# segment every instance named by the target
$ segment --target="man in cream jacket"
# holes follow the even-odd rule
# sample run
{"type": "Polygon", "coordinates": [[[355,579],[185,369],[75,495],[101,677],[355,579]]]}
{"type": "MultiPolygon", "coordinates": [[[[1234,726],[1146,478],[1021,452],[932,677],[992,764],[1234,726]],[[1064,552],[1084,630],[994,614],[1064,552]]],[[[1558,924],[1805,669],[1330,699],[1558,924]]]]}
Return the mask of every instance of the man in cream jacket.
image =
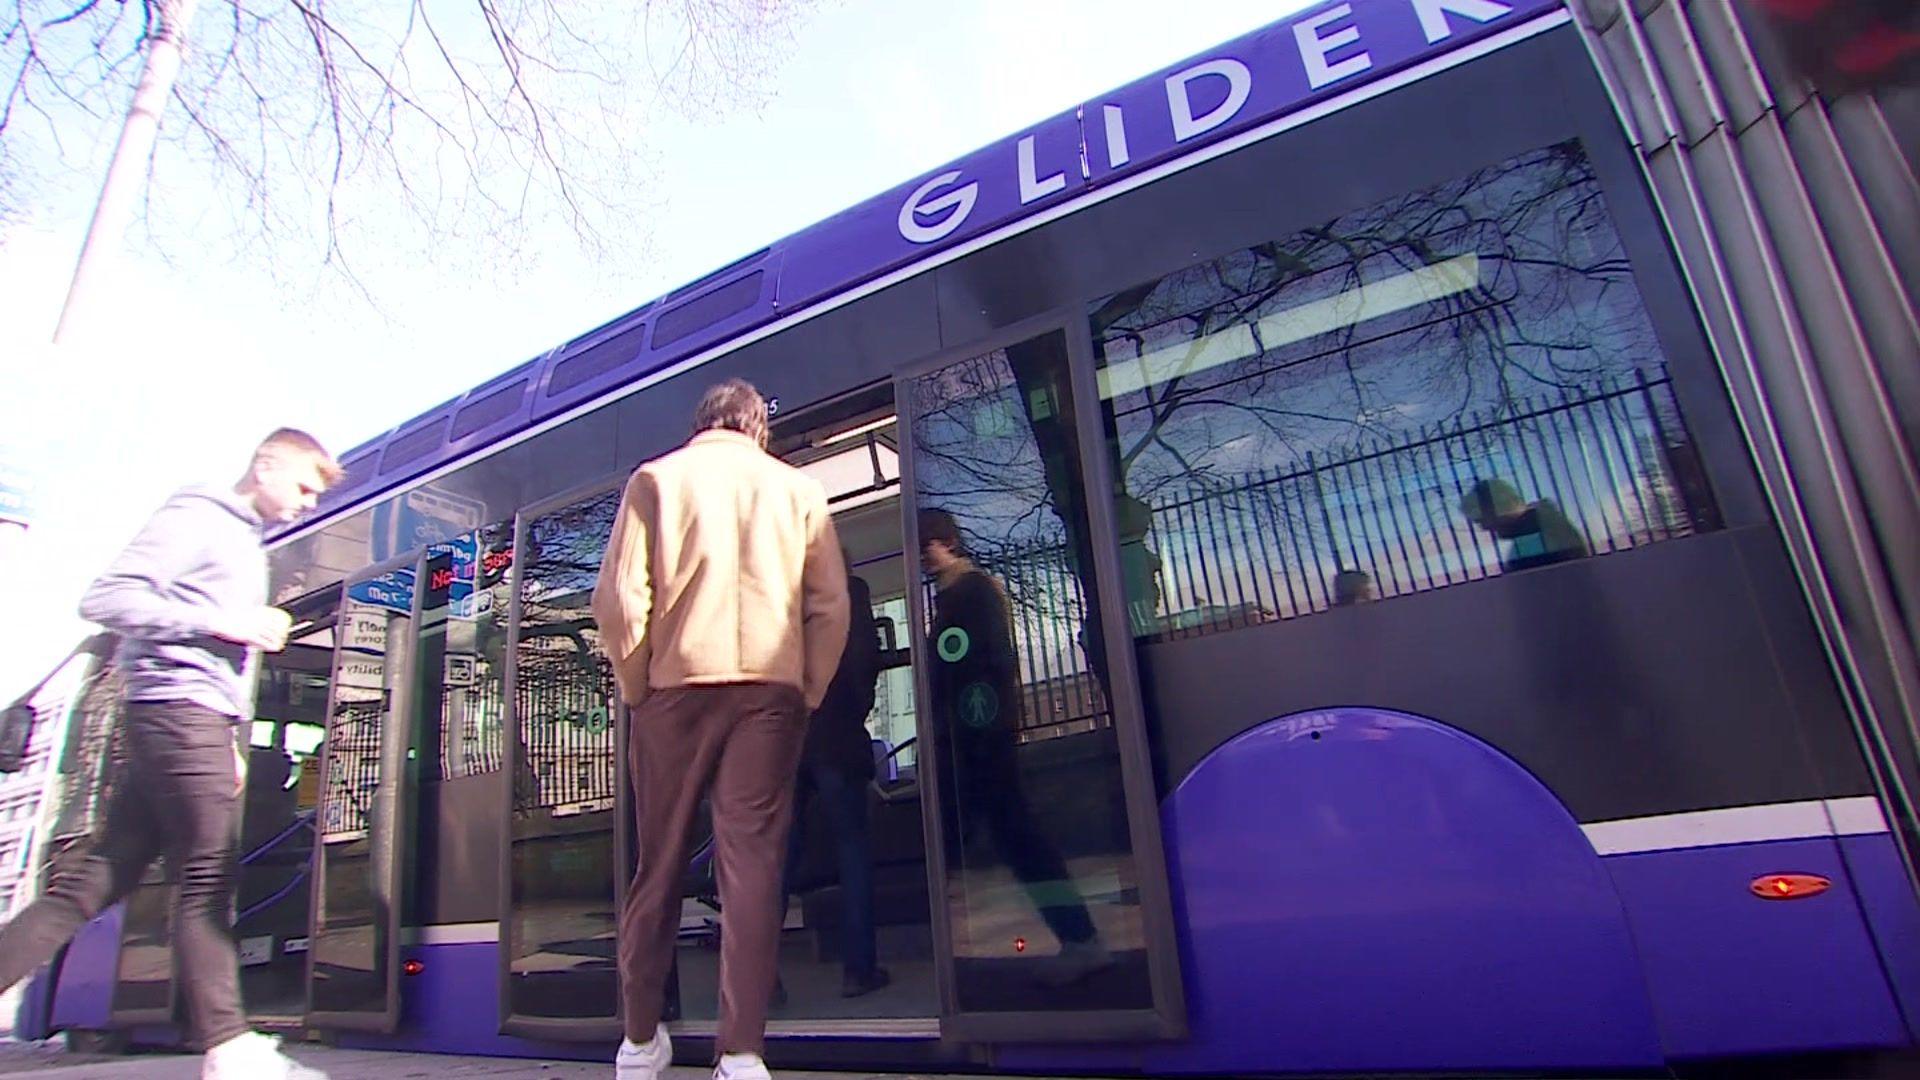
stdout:
{"type": "Polygon", "coordinates": [[[697,407],[689,443],[640,467],[628,482],[591,603],[623,699],[631,709],[629,763],[635,789],[639,866],[623,906],[618,938],[626,1039],[616,1061],[617,1080],[657,1080],[672,1059],[669,1039],[660,1019],[675,944],[690,825],[710,788],[722,908],[717,1079],[758,1080],[768,1075],[761,1057],[767,1009],[775,977],[782,909],[782,872],[796,770],[808,715],[822,700],[844,648],[849,617],[845,570],[822,485],[766,453],[767,404],[752,386],[736,378],[711,388],[697,407]]]}

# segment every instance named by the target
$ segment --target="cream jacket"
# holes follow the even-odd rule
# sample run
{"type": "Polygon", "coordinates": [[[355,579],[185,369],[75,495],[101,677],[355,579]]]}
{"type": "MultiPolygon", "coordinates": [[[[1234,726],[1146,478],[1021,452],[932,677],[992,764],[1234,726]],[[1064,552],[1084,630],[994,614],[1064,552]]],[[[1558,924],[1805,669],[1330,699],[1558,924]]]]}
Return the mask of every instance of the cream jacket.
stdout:
{"type": "Polygon", "coordinates": [[[844,649],[849,617],[844,563],[821,484],[764,452],[753,439],[733,431],[711,430],[636,470],[626,486],[592,599],[592,609],[623,700],[636,706],[650,689],[752,682],[785,684],[801,689],[810,711],[821,702],[844,649]]]}

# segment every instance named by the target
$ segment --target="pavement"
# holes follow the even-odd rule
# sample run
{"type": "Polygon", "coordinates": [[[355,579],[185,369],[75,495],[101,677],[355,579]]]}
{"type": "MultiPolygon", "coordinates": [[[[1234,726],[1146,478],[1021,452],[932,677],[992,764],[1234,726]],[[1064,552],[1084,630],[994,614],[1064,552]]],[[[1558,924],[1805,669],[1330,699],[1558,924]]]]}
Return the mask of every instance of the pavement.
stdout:
{"type": "MultiPolygon", "coordinates": [[[[545,1062],[535,1059],[484,1058],[349,1050],[306,1045],[288,1046],[289,1056],[328,1073],[332,1080],[505,1080],[510,1077],[531,1080],[612,1080],[611,1063],[545,1062]]],[[[0,1044],[0,1076],[29,1075],[47,1080],[199,1080],[201,1064],[199,1055],[144,1053],[115,1056],[68,1053],[56,1042],[44,1044],[0,1044]]],[[[784,1072],[777,1074],[785,1080],[881,1080],[881,1074],[865,1073],[784,1072]]],[[[712,1071],[706,1068],[674,1067],[666,1073],[670,1080],[707,1080],[712,1071]]]]}
{"type": "MultiPolygon", "coordinates": [[[[613,1080],[611,1063],[455,1056],[342,1049],[299,1043],[286,1048],[290,1056],[339,1080],[613,1080]]],[[[51,1080],[200,1080],[201,1058],[197,1055],[149,1052],[115,1055],[69,1052],[57,1040],[40,1044],[0,1041],[0,1077],[29,1076],[51,1080]]],[[[1668,1080],[1911,1080],[1920,1077],[1920,1053],[1860,1057],[1702,1063],[1664,1074],[1668,1080]]],[[[778,1070],[778,1080],[1009,1080],[1005,1077],[969,1077],[961,1075],[778,1070]]],[[[667,1071],[667,1080],[708,1080],[712,1069],[677,1065],[667,1071]]],[[[1626,1080],[1623,1074],[1580,1074],[1576,1080],[1626,1080]]],[[[1558,1074],[1555,1080],[1575,1080],[1571,1074],[1558,1074]]],[[[1634,1080],[1662,1074],[1637,1073],[1634,1080]]],[[[1449,1080],[1474,1080],[1454,1073],[1449,1080]]],[[[1355,1076],[1349,1080],[1386,1080],[1355,1076]]],[[[1409,1080],[1403,1073],[1393,1080],[1409,1080]]],[[[1501,1080],[1516,1080],[1511,1073],[1501,1080]]]]}

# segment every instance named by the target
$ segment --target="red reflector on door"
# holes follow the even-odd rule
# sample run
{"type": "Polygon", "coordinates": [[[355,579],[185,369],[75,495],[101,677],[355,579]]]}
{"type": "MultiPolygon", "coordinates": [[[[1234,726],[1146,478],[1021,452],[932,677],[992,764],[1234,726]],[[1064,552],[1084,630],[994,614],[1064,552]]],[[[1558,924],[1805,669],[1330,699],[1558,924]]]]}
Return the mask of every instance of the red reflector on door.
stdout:
{"type": "Polygon", "coordinates": [[[403,962],[403,971],[406,976],[416,976],[420,974],[424,971],[424,963],[417,959],[409,959],[403,962]]]}
{"type": "Polygon", "coordinates": [[[1768,900],[1787,900],[1811,897],[1827,891],[1831,886],[1831,880],[1823,876],[1811,874],[1783,873],[1765,875],[1752,881],[1750,888],[1755,895],[1768,900]]]}

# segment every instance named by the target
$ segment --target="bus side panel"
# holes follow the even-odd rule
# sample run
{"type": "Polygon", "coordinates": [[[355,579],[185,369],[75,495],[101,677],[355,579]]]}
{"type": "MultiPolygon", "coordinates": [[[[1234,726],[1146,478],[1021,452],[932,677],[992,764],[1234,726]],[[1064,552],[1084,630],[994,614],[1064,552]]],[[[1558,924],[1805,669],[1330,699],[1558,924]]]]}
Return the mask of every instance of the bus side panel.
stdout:
{"type": "Polygon", "coordinates": [[[597,1061],[612,1059],[613,1047],[589,1043],[558,1043],[530,1040],[497,1033],[499,959],[497,942],[470,942],[466,943],[410,946],[403,949],[404,960],[419,962],[418,971],[401,979],[402,1019],[396,1034],[343,1032],[336,1038],[339,1046],[384,1051],[597,1061]]]}
{"type": "Polygon", "coordinates": [[[1609,856],[1605,861],[1624,902],[1639,950],[1667,1056],[1680,1058],[1901,1046],[1907,1038],[1832,836],[1609,856]],[[1751,881],[1773,873],[1807,873],[1831,878],[1834,886],[1823,894],[1795,900],[1762,900],[1750,891],[1751,881]]]}
{"type": "Polygon", "coordinates": [[[49,1025],[52,1031],[71,1029],[106,1029],[112,1026],[111,1008],[118,970],[119,949],[125,903],[115,905],[84,925],[68,946],[55,989],[49,1025]]]}
{"type": "MultiPolygon", "coordinates": [[[[1182,927],[1192,1035],[1188,1042],[1139,1048],[1139,1064],[1149,1072],[1337,1071],[1650,1066],[1662,1060],[1659,1043],[1621,905],[1593,847],[1560,801],[1510,758],[1456,729],[1405,714],[1360,708],[1337,708],[1268,721],[1229,741],[1201,762],[1168,799],[1163,812],[1176,905],[1182,927]]],[[[995,1057],[1000,1066],[1091,1065],[1082,1049],[1009,1049],[995,1057]]]]}
{"type": "Polygon", "coordinates": [[[1907,1024],[1909,1039],[1920,1043],[1920,903],[1906,874],[1892,836],[1885,832],[1840,837],[1841,853],[1861,903],[1861,907],[1907,1024]]]}

